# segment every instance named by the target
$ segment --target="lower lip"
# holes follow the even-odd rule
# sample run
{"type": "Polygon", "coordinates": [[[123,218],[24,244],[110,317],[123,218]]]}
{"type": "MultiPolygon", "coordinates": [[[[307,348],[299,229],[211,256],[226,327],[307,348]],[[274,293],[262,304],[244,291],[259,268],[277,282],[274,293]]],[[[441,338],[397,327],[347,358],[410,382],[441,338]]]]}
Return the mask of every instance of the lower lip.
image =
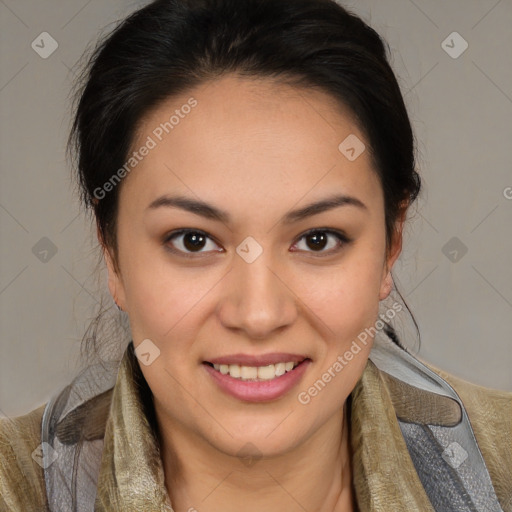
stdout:
{"type": "Polygon", "coordinates": [[[312,360],[306,359],[299,364],[292,370],[283,375],[270,380],[260,381],[244,381],[232,377],[227,374],[223,374],[204,362],[204,367],[221,389],[228,394],[240,400],[251,402],[263,402],[278,399],[294,387],[300,380],[312,360]]]}

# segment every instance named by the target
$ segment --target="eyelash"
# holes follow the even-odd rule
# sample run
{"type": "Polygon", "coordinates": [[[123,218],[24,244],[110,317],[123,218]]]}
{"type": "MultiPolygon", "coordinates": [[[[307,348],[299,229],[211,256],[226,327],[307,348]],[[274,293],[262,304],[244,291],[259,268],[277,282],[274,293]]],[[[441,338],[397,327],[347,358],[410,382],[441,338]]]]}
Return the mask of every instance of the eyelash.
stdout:
{"type": "MultiPolygon", "coordinates": [[[[342,249],[345,246],[352,242],[343,232],[328,228],[314,228],[307,231],[300,236],[294,244],[295,245],[304,238],[312,234],[321,233],[331,235],[337,238],[341,245],[334,249],[327,251],[305,251],[313,254],[317,257],[323,257],[330,256],[342,249]]],[[[189,253],[173,248],[169,244],[173,239],[185,234],[193,233],[204,236],[217,243],[208,233],[198,229],[183,228],[172,232],[166,235],[163,242],[166,250],[174,254],[188,258],[195,258],[195,259],[203,257],[202,254],[206,255],[210,252],[201,253],[201,252],[189,253]]]]}

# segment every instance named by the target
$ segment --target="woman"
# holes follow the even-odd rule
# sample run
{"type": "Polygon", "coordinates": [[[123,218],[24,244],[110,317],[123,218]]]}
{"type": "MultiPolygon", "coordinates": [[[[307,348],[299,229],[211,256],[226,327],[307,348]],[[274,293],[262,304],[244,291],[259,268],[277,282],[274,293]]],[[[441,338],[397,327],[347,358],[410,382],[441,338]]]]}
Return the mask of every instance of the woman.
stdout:
{"type": "Polygon", "coordinates": [[[119,365],[92,366],[48,403],[28,415],[2,422],[0,447],[1,505],[6,510],[275,511],[512,511],[511,394],[471,385],[417,360],[403,348],[390,322],[404,308],[390,299],[394,286],[391,270],[400,253],[406,212],[420,191],[420,179],[414,168],[414,137],[397,81],[387,61],[383,40],[369,27],[332,0],[157,0],[129,17],[101,43],[91,59],[77,107],[70,144],[76,151],[82,199],[92,210],[109,275],[108,286],[116,305],[128,315],[132,338],[119,365]]]}

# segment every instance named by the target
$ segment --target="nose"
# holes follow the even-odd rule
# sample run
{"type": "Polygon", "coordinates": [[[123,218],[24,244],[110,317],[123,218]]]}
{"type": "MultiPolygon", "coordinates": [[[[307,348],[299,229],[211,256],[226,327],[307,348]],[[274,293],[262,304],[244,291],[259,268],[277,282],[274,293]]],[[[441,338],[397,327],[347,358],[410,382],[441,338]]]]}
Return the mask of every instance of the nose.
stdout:
{"type": "Polygon", "coordinates": [[[264,251],[256,260],[249,264],[236,254],[233,263],[233,268],[227,275],[223,287],[223,294],[217,309],[217,313],[223,326],[227,328],[243,331],[247,338],[260,340],[272,337],[277,332],[292,324],[296,320],[298,299],[294,291],[290,278],[283,269],[269,258],[264,251]]]}

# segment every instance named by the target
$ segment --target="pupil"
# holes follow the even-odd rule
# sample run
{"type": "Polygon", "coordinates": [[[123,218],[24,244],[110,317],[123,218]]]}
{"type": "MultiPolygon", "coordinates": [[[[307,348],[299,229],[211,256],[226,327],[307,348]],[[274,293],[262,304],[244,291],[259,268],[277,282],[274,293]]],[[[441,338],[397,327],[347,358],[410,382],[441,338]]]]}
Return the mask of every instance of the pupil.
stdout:
{"type": "Polygon", "coordinates": [[[325,247],[326,238],[325,234],[323,234],[315,233],[308,236],[309,241],[310,240],[314,240],[313,244],[309,246],[312,248],[321,249],[325,247]],[[322,239],[321,241],[318,239],[322,239]]]}
{"type": "Polygon", "coordinates": [[[201,249],[204,244],[205,237],[203,235],[195,233],[187,233],[184,237],[184,244],[185,246],[188,250],[201,249]]]}

